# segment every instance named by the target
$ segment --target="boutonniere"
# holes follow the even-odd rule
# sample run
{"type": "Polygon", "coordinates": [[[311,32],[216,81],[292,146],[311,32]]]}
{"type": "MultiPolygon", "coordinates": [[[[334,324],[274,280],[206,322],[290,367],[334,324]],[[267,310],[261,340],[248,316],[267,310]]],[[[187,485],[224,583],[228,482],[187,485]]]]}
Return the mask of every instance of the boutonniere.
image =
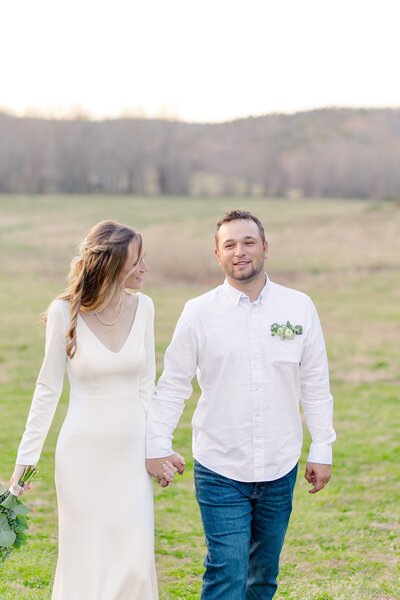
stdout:
{"type": "Polygon", "coordinates": [[[273,323],[271,326],[271,335],[273,336],[277,335],[283,340],[288,340],[292,339],[297,335],[301,335],[303,332],[303,328],[301,325],[297,325],[293,326],[288,320],[285,325],[281,325],[277,323],[273,323]]]}

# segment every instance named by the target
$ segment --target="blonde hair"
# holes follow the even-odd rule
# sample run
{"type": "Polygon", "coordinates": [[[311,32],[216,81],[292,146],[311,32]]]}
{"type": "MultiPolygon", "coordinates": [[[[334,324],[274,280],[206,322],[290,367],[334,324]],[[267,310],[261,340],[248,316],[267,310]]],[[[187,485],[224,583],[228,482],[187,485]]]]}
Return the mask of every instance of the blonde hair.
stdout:
{"type": "Polygon", "coordinates": [[[139,244],[139,260],[142,252],[142,237],[130,227],[111,220],[106,220],[98,223],[88,232],[80,247],[80,254],[71,261],[67,287],[56,299],[68,300],[70,304],[70,322],[66,337],[68,341],[66,350],[68,357],[72,358],[76,351],[76,328],[79,311],[88,312],[101,310],[115,300],[121,291],[120,273],[126,261],[129,243],[133,240],[137,240],[139,244]]]}

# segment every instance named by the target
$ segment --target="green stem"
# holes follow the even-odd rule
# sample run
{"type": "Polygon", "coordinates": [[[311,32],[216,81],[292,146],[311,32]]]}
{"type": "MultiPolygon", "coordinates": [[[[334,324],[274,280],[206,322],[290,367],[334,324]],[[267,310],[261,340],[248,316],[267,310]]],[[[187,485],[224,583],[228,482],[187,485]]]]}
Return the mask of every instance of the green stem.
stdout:
{"type": "Polygon", "coordinates": [[[37,474],[37,471],[35,467],[30,467],[29,465],[21,477],[19,481],[19,484],[22,488],[25,483],[29,483],[34,479],[36,474],[37,474]]]}

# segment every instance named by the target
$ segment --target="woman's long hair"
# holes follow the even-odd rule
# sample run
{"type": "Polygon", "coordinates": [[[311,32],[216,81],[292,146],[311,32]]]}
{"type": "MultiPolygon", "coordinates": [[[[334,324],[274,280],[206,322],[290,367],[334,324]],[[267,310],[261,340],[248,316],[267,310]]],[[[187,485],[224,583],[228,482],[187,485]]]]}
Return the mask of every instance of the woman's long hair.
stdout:
{"type": "Polygon", "coordinates": [[[70,304],[70,322],[66,337],[68,341],[66,350],[68,357],[72,358],[76,351],[76,328],[79,311],[85,312],[100,311],[116,300],[121,291],[120,273],[126,261],[129,243],[134,239],[138,241],[140,259],[142,248],[142,237],[131,228],[114,221],[106,220],[95,225],[88,233],[80,247],[80,254],[71,261],[67,287],[56,299],[68,300],[70,304]]]}

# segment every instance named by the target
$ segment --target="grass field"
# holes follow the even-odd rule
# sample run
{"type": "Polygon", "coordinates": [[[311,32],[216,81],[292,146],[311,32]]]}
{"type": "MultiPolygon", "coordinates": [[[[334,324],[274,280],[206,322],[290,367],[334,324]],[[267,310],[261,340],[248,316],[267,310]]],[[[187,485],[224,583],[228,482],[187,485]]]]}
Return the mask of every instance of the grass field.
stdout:
{"type": "MultiPolygon", "coordinates": [[[[296,491],[293,515],[284,547],[277,600],[400,599],[399,567],[400,497],[399,406],[400,376],[400,205],[367,201],[300,201],[257,199],[214,199],[102,197],[0,197],[0,300],[1,330],[0,353],[0,480],[5,484],[12,471],[16,449],[23,430],[36,376],[41,362],[44,333],[38,315],[63,287],[69,263],[86,229],[103,218],[113,218],[130,224],[142,232],[151,268],[144,291],[153,297],[156,308],[156,350],[160,375],[163,354],[185,300],[214,286],[222,279],[212,253],[215,221],[229,208],[250,209],[263,220],[271,247],[267,267],[271,279],[310,294],[316,303],[323,325],[329,353],[338,439],[334,451],[334,476],[327,489],[313,497],[302,475],[309,439],[306,434],[296,491]]],[[[202,529],[193,493],[190,445],[190,420],[198,392],[196,388],[175,435],[175,447],[187,457],[188,470],[173,487],[164,491],[156,487],[156,550],[161,600],[199,598],[204,550],[202,529]]],[[[56,558],[56,514],[53,478],[53,456],[56,437],[66,409],[69,390],[65,389],[39,465],[43,479],[26,499],[32,508],[28,545],[0,567],[0,600],[49,600],[56,558]]]]}

